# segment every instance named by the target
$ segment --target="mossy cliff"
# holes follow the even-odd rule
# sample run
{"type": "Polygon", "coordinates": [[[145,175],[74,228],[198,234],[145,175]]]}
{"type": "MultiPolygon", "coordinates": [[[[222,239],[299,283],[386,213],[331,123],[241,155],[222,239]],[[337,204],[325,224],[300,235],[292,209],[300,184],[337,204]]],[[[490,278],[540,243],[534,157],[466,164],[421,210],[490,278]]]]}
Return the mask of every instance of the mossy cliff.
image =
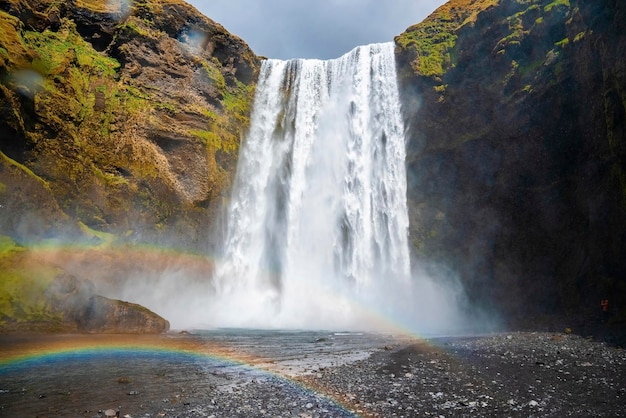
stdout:
{"type": "MultiPolygon", "coordinates": [[[[206,251],[210,228],[220,211],[235,171],[239,142],[247,127],[259,61],[244,42],[182,1],[140,0],[132,1],[79,0],[71,1],[0,0],[0,241],[6,243],[0,253],[0,330],[64,330],[158,332],[168,328],[166,321],[139,306],[106,299],[95,294],[102,286],[89,280],[105,275],[106,271],[92,271],[101,261],[87,256],[88,267],[76,270],[77,277],[67,274],[68,267],[82,264],[41,258],[28,247],[56,240],[91,245],[93,255],[104,254],[109,245],[163,244],[191,251],[206,251]]],[[[134,260],[134,265],[146,266],[144,260],[134,260]]]]}
{"type": "Polygon", "coordinates": [[[459,274],[472,299],[503,314],[513,324],[539,325],[539,320],[559,317],[562,323],[581,329],[597,322],[608,322],[612,331],[626,329],[626,60],[626,9],[619,0],[451,0],[425,20],[396,38],[400,82],[408,131],[408,164],[411,238],[418,257],[448,265],[459,274]],[[609,312],[601,312],[600,300],[609,298],[609,312]]]}
{"type": "Polygon", "coordinates": [[[184,240],[176,245],[196,247],[205,243],[204,233],[233,178],[240,138],[247,125],[259,61],[244,42],[182,1],[54,1],[0,0],[0,164],[3,186],[0,190],[0,232],[24,242],[73,230],[71,226],[80,223],[95,231],[113,233],[128,240],[151,241],[174,237],[184,240]],[[24,178],[29,178],[27,190],[22,186],[24,178]]]}

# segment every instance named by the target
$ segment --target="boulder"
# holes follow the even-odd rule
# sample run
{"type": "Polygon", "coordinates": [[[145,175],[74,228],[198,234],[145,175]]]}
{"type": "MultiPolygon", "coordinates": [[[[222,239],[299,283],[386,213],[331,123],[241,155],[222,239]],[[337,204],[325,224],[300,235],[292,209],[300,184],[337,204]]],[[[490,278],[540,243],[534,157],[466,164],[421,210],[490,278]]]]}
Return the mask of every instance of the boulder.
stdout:
{"type": "Polygon", "coordinates": [[[149,334],[157,334],[165,332],[169,330],[169,322],[160,316],[146,308],[137,304],[111,299],[98,295],[94,295],[89,298],[85,307],[76,319],[78,324],[79,330],[92,333],[149,334]]]}

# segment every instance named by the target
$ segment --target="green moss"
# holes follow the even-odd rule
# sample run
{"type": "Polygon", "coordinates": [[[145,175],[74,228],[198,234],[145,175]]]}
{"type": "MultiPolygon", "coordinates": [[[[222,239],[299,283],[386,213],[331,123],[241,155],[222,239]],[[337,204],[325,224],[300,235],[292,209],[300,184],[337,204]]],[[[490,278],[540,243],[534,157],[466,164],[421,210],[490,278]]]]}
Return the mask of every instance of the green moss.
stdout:
{"type": "MultiPolygon", "coordinates": [[[[0,47],[2,50],[3,61],[7,61],[12,62],[14,68],[24,68],[24,66],[28,64],[29,60],[27,48],[24,44],[21,34],[23,29],[23,24],[18,18],[9,14],[2,10],[0,10],[0,47]]],[[[0,61],[0,67],[4,64],[0,61]]]]}
{"type": "MultiPolygon", "coordinates": [[[[120,67],[118,61],[94,50],[91,44],[87,42],[79,35],[73,22],[65,19],[57,32],[46,30],[42,32],[26,31],[23,35],[24,42],[32,52],[33,58],[30,67],[42,76],[41,87],[44,90],[38,93],[36,98],[39,116],[54,130],[64,130],[72,125],[77,126],[92,117],[94,112],[96,86],[108,85],[104,80],[114,80],[120,67]]],[[[102,133],[106,133],[110,118],[110,110],[103,120],[98,120],[104,128],[102,133]]],[[[80,135],[74,137],[80,140],[80,135]]]]}
{"type": "Polygon", "coordinates": [[[223,143],[222,145],[222,140],[217,133],[211,131],[203,130],[190,130],[191,135],[195,136],[201,139],[206,145],[215,149],[222,149],[223,143]]]}
{"type": "Polygon", "coordinates": [[[119,61],[99,53],[93,49],[92,45],[85,41],[78,33],[73,22],[66,20],[63,24],[62,29],[57,32],[47,30],[43,32],[27,31],[24,35],[24,42],[35,51],[35,57],[32,62],[32,68],[45,76],[50,76],[58,74],[65,70],[68,66],[79,68],[81,74],[97,75],[106,77],[115,75],[120,67],[119,61]]]}
{"type": "Polygon", "coordinates": [[[241,83],[238,83],[237,88],[232,90],[224,95],[223,104],[225,112],[232,118],[235,119],[231,122],[248,124],[249,115],[251,110],[252,101],[251,97],[253,93],[253,88],[246,86],[241,83]]]}
{"type": "Polygon", "coordinates": [[[152,108],[155,102],[152,99],[148,94],[134,86],[130,85],[124,85],[121,89],[113,91],[111,97],[116,101],[112,104],[112,108],[122,108],[127,112],[129,116],[134,116],[147,110],[152,108]]]}
{"type": "Polygon", "coordinates": [[[510,70],[504,78],[503,83],[503,85],[507,85],[511,79],[515,76],[519,67],[519,63],[517,61],[513,60],[512,62],[511,60],[510,70]]]}
{"type": "Polygon", "coordinates": [[[473,23],[480,12],[498,3],[498,0],[479,0],[460,7],[453,7],[455,4],[447,3],[442,6],[421,23],[410,28],[395,39],[397,46],[405,50],[413,50],[416,57],[412,63],[413,70],[420,75],[432,77],[442,76],[447,69],[455,65],[454,56],[454,49],[457,38],[456,31],[462,26],[473,23]]]}
{"type": "Polygon", "coordinates": [[[574,38],[573,40],[575,43],[580,41],[585,37],[586,33],[586,32],[582,31],[584,32],[579,32],[574,38]]]}
{"type": "Polygon", "coordinates": [[[454,33],[438,30],[440,26],[446,26],[439,22],[431,21],[430,24],[425,24],[413,31],[405,33],[396,39],[399,46],[404,49],[413,48],[417,50],[418,58],[416,69],[421,75],[428,76],[438,76],[443,75],[445,67],[451,65],[449,51],[454,47],[457,37],[454,33]]]}
{"type": "Polygon", "coordinates": [[[0,258],[5,256],[10,253],[17,251],[23,251],[24,249],[23,247],[19,247],[12,238],[8,237],[9,236],[0,235],[0,258]]]}
{"type": "Polygon", "coordinates": [[[251,84],[247,86],[237,81],[234,86],[228,86],[224,94],[222,102],[223,108],[220,113],[206,109],[201,109],[200,112],[206,116],[208,121],[207,128],[190,130],[189,134],[199,138],[205,143],[210,151],[219,150],[231,155],[236,155],[238,151],[242,130],[248,127],[255,86],[251,84]]]}
{"type": "Polygon", "coordinates": [[[120,28],[125,29],[131,32],[136,35],[146,38],[154,38],[159,36],[159,33],[153,30],[143,21],[135,16],[130,16],[124,23],[120,28]]]}
{"type": "Polygon", "coordinates": [[[74,0],[77,8],[78,7],[101,13],[112,12],[118,12],[124,3],[124,1],[120,1],[118,2],[114,1],[90,0],[74,0]]]}
{"type": "Polygon", "coordinates": [[[90,238],[94,238],[98,239],[100,243],[105,244],[110,244],[114,242],[117,238],[115,234],[107,233],[93,229],[81,222],[78,222],[81,231],[86,237],[90,238]]]}
{"type": "Polygon", "coordinates": [[[19,163],[5,155],[4,153],[0,151],[0,161],[5,165],[14,167],[28,176],[31,177],[42,184],[45,189],[50,190],[50,187],[47,182],[40,177],[35,174],[34,172],[24,165],[19,163]]]}
{"type": "Polygon", "coordinates": [[[560,6],[570,7],[570,1],[568,0],[556,0],[552,2],[543,7],[545,12],[549,12],[553,9],[560,6]]]}
{"type": "Polygon", "coordinates": [[[560,41],[556,42],[555,45],[556,46],[560,48],[562,48],[566,47],[569,43],[569,38],[565,38],[560,41]]]}
{"type": "Polygon", "coordinates": [[[226,90],[226,83],[223,75],[220,70],[221,65],[217,59],[213,59],[211,63],[203,60],[201,64],[207,74],[209,79],[213,82],[217,89],[223,94],[226,90]]]}
{"type": "Polygon", "coordinates": [[[103,171],[99,168],[94,166],[94,173],[95,177],[99,179],[108,187],[117,187],[125,185],[128,185],[128,180],[124,177],[103,171]]]}
{"type": "Polygon", "coordinates": [[[174,114],[179,112],[179,108],[172,104],[173,103],[158,102],[154,104],[154,108],[160,110],[165,110],[174,114]]]}

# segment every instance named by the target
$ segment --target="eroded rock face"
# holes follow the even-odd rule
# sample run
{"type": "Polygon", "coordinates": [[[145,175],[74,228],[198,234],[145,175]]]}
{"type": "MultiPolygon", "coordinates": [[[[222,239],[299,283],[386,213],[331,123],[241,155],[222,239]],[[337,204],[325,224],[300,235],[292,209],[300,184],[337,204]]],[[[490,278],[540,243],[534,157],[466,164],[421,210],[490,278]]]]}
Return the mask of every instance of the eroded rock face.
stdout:
{"type": "Polygon", "coordinates": [[[79,330],[87,332],[110,333],[130,333],[157,334],[165,332],[169,330],[169,322],[151,311],[139,305],[127,302],[111,299],[97,295],[93,295],[89,299],[83,310],[76,318],[79,330]]]}
{"type": "MultiPolygon", "coordinates": [[[[202,232],[213,220],[234,174],[240,137],[246,129],[259,61],[244,42],[182,1],[136,1],[129,7],[127,2],[66,2],[13,0],[0,2],[0,131],[2,135],[0,150],[6,157],[0,163],[23,168],[23,173],[45,185],[70,224],[80,222],[95,230],[109,232],[137,241],[181,240],[181,245],[192,247],[205,246],[206,235],[202,232]]],[[[45,225],[53,223],[48,213],[40,212],[42,226],[35,235],[24,236],[7,223],[0,232],[22,241],[45,237],[58,232],[45,225]]],[[[0,188],[0,205],[11,205],[27,196],[0,188]]]]}
{"type": "Polygon", "coordinates": [[[624,330],[626,259],[626,122],[625,11],[623,3],[614,1],[470,1],[451,1],[430,18],[397,38],[400,80],[408,129],[408,165],[411,238],[419,257],[451,266],[460,276],[473,301],[505,314],[508,321],[539,325],[541,317],[559,315],[574,325],[600,319],[600,299],[611,298],[613,323],[624,330]],[[412,37],[418,32],[431,33],[430,44],[422,45],[412,37]],[[437,60],[431,61],[438,51],[443,51],[437,60]]]}

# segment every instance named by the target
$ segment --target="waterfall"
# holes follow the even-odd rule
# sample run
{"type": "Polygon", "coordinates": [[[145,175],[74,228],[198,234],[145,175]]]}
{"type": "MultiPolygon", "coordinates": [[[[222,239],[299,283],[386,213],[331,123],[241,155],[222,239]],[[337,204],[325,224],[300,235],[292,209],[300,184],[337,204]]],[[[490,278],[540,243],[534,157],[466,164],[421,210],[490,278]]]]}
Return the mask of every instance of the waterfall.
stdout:
{"type": "Polygon", "coordinates": [[[219,326],[278,327],[332,327],[353,326],[356,320],[366,320],[373,309],[394,303],[385,296],[391,288],[401,293],[410,283],[410,262],[407,238],[408,220],[406,201],[405,144],[397,85],[393,42],[359,47],[336,60],[267,60],[262,63],[249,132],[240,149],[239,164],[227,220],[226,237],[222,253],[217,261],[214,282],[216,297],[212,304],[212,315],[219,326]]]}

